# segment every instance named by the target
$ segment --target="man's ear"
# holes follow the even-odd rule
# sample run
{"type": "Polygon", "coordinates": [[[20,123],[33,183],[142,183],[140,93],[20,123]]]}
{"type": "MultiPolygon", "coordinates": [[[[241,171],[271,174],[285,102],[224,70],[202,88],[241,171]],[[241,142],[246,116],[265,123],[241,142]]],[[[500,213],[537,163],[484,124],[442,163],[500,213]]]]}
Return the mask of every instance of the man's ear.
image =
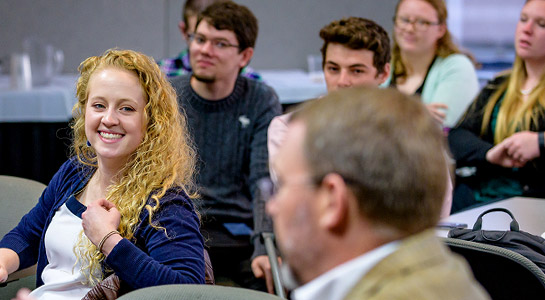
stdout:
{"type": "Polygon", "coordinates": [[[348,219],[349,199],[350,192],[344,180],[339,174],[332,173],[325,176],[322,181],[320,188],[319,200],[319,225],[324,228],[330,231],[337,232],[343,231],[349,221],[348,219]]]}
{"type": "Polygon", "coordinates": [[[380,83],[381,84],[382,84],[386,81],[390,74],[391,68],[390,69],[390,64],[391,63],[387,62],[384,67],[384,68],[383,72],[378,75],[378,76],[380,83]]]}
{"type": "Polygon", "coordinates": [[[184,21],[179,21],[178,23],[178,27],[180,31],[180,32],[187,43],[189,40],[189,36],[187,32],[187,26],[184,21]]]}
{"type": "Polygon", "coordinates": [[[240,55],[242,55],[242,58],[240,62],[239,67],[242,68],[248,65],[253,55],[254,51],[255,50],[251,47],[248,47],[240,52],[240,55]]]}

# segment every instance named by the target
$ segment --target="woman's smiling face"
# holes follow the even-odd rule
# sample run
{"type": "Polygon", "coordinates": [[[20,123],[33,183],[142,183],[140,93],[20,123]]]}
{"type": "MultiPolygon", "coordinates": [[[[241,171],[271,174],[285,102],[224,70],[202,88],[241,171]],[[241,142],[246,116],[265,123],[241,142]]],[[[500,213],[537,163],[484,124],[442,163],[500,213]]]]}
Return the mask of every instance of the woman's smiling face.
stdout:
{"type": "Polygon", "coordinates": [[[118,163],[125,163],[129,157],[138,147],[142,142],[145,132],[145,126],[147,122],[145,115],[146,96],[138,77],[133,72],[112,67],[95,71],[90,77],[88,88],[89,92],[85,112],[85,131],[87,138],[96,152],[98,160],[119,160],[118,163]]]}

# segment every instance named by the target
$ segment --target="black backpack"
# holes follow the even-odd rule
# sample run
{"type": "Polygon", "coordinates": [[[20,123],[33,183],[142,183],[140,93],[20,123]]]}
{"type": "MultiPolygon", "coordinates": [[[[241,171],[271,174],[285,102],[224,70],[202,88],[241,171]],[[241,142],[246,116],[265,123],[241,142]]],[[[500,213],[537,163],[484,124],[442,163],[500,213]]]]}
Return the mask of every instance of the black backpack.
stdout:
{"type": "Polygon", "coordinates": [[[519,253],[533,262],[545,273],[545,239],[541,237],[519,230],[519,225],[512,213],[508,210],[504,208],[492,208],[481,213],[478,217],[472,229],[462,229],[458,228],[450,230],[448,234],[448,238],[454,238],[497,246],[519,253]],[[510,215],[512,219],[509,231],[502,231],[482,230],[482,217],[488,213],[497,211],[501,211],[510,215]]]}

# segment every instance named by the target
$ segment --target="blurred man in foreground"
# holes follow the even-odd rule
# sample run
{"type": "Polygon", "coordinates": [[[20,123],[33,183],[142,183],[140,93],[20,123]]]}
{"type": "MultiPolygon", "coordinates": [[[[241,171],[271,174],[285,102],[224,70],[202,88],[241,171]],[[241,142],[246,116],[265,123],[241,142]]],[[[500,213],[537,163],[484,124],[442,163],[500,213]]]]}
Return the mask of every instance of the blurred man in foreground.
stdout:
{"type": "Polygon", "coordinates": [[[266,206],[273,219],[276,238],[284,260],[299,286],[293,293],[295,300],[316,299],[489,299],[485,291],[475,280],[467,264],[460,258],[455,256],[435,237],[433,228],[439,219],[448,174],[442,149],[444,140],[441,130],[421,102],[394,90],[365,89],[361,87],[341,90],[303,105],[291,118],[286,139],[273,163],[278,178],[276,193],[266,206]]]}

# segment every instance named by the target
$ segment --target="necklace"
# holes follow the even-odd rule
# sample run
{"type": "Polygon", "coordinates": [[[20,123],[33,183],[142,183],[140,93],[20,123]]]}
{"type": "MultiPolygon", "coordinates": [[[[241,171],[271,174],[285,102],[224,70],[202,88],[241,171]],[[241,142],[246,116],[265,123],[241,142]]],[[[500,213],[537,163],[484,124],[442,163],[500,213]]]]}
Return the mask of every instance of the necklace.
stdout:
{"type": "Polygon", "coordinates": [[[521,89],[520,92],[521,94],[526,96],[527,95],[528,95],[532,92],[533,88],[528,88],[530,89],[521,89]]]}

